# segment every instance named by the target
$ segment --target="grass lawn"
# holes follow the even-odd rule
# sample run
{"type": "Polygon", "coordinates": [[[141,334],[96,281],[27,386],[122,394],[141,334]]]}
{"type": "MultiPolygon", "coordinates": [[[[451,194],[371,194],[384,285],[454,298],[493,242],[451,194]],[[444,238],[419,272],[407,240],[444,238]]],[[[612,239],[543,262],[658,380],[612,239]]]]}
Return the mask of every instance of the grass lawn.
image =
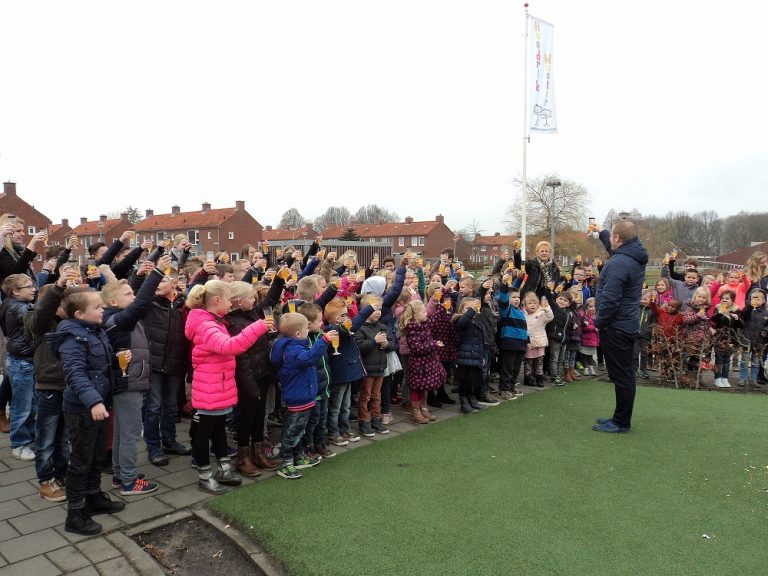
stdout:
{"type": "Polygon", "coordinates": [[[768,573],[766,546],[768,511],[768,437],[765,432],[768,397],[654,388],[638,389],[632,433],[617,436],[590,430],[596,416],[611,415],[614,389],[607,383],[585,382],[532,394],[470,416],[464,416],[351,451],[307,471],[298,482],[275,477],[213,500],[209,505],[241,526],[292,574],[299,575],[539,575],[752,575],[768,573]]]}

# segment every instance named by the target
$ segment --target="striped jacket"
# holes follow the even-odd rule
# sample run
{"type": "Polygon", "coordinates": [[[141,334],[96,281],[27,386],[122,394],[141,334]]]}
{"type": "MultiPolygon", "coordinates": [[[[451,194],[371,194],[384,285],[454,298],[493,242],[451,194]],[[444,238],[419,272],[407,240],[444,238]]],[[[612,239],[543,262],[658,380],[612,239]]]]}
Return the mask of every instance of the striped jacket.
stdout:
{"type": "Polygon", "coordinates": [[[499,350],[526,350],[529,341],[526,318],[524,311],[519,308],[511,306],[509,298],[509,287],[502,282],[496,296],[499,309],[499,317],[498,322],[500,338],[499,345],[499,350]]]}

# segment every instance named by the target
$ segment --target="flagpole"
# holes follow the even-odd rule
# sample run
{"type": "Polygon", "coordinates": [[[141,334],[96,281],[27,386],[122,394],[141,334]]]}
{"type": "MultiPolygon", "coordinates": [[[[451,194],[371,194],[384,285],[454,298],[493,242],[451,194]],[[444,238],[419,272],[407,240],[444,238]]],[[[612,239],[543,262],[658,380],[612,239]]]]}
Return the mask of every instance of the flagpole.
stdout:
{"type": "Polygon", "coordinates": [[[528,40],[529,18],[528,5],[527,1],[524,5],[525,11],[523,41],[524,39],[524,61],[523,72],[524,78],[523,89],[524,93],[523,104],[523,141],[522,164],[522,180],[521,184],[522,188],[521,241],[521,257],[524,261],[526,256],[527,222],[527,144],[529,139],[528,130],[528,40]]]}

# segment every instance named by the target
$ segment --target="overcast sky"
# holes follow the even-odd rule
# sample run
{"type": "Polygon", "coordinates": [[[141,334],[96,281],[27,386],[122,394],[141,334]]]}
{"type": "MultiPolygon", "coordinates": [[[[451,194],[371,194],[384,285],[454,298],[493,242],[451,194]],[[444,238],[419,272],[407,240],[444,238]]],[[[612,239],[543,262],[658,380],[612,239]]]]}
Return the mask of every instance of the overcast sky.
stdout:
{"type": "MultiPolygon", "coordinates": [[[[443,213],[449,226],[457,230],[477,220],[486,234],[504,230],[504,211],[517,193],[511,181],[522,172],[523,1],[394,0],[198,2],[0,1],[0,179],[16,181],[19,194],[56,221],[119,211],[130,205],[168,213],[173,203],[192,211],[208,200],[215,207],[233,206],[237,199],[264,225],[276,225],[285,209],[295,205],[307,219],[321,214],[328,205],[346,205],[351,211],[371,202],[419,220],[443,213]]],[[[768,183],[768,76],[765,72],[768,5],[755,1],[639,2],[544,0],[531,2],[530,13],[554,24],[554,67],[559,134],[531,136],[528,172],[533,177],[552,172],[585,185],[592,194],[591,212],[601,220],[610,207],[660,213],[670,210],[716,209],[723,215],[763,207],[768,183]]]]}

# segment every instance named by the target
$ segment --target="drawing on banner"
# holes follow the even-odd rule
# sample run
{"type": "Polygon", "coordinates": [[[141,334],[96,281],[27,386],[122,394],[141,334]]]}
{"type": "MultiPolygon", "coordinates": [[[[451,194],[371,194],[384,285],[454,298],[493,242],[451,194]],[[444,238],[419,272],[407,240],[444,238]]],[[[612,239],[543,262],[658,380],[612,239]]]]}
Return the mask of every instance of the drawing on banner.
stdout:
{"type": "Polygon", "coordinates": [[[531,131],[543,133],[557,133],[557,121],[554,96],[554,79],[552,65],[553,26],[546,22],[530,16],[530,46],[529,85],[531,106],[529,127],[531,131]]]}

